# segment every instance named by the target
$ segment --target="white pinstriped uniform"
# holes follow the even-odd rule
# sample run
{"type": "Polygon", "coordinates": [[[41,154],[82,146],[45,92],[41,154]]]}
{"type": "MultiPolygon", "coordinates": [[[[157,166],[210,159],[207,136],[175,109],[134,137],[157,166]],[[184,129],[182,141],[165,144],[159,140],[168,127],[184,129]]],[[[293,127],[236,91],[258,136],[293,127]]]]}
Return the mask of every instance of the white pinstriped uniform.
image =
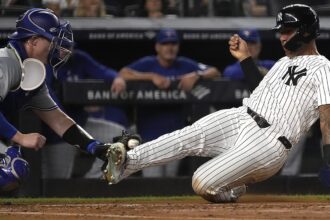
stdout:
{"type": "Polygon", "coordinates": [[[162,136],[157,139],[141,145],[128,152],[126,167],[124,171],[123,178],[145,167],[161,164],[188,156],[205,156],[214,158],[198,168],[193,177],[192,185],[196,193],[206,198],[213,196],[213,201],[229,201],[229,195],[230,189],[246,184],[264,180],[275,174],[282,166],[286,159],[288,151],[277,138],[284,135],[292,144],[296,143],[299,139],[319,117],[318,106],[330,103],[330,63],[325,57],[318,55],[312,56],[300,56],[293,58],[284,57],[275,64],[249,98],[244,99],[242,107],[217,111],[199,120],[192,125],[171,133],[162,136]],[[262,116],[272,125],[261,129],[247,112],[247,106],[262,116]],[[290,68],[291,74],[287,73],[290,68]]]}

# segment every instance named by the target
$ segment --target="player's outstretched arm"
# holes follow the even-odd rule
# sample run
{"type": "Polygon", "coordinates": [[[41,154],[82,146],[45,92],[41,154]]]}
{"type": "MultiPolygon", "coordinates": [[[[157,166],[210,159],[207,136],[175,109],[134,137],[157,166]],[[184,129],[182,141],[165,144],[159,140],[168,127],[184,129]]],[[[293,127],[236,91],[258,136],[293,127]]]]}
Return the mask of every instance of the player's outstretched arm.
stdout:
{"type": "Polygon", "coordinates": [[[105,155],[109,145],[101,143],[93,138],[91,135],[78,125],[68,116],[62,111],[58,108],[48,111],[34,110],[35,114],[43,121],[57,134],[65,141],[70,144],[77,147],[81,150],[89,153],[101,159],[106,160],[105,155]]]}
{"type": "Polygon", "coordinates": [[[34,110],[34,113],[44,122],[57,134],[60,136],[64,136],[63,135],[68,128],[72,126],[72,125],[76,123],[68,116],[62,111],[58,108],[48,111],[34,110]]]}
{"type": "Polygon", "coordinates": [[[322,134],[322,146],[321,150],[322,156],[323,166],[320,171],[320,175],[319,176],[322,183],[327,186],[330,187],[330,105],[321,105],[320,107],[319,105],[320,121],[320,126],[322,134]]]}

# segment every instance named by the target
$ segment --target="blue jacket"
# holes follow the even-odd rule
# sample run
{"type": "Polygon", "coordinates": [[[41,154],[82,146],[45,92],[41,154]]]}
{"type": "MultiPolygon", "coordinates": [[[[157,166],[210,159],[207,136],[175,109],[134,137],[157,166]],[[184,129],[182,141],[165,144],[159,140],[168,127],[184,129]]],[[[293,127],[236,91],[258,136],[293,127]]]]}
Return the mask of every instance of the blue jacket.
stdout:
{"type": "MultiPolygon", "coordinates": [[[[151,105],[140,106],[137,110],[137,126],[138,132],[142,137],[144,141],[148,141],[156,138],[163,134],[168,133],[181,128],[185,126],[186,122],[186,117],[183,111],[184,110],[182,105],[151,105]]],[[[198,63],[195,61],[185,57],[177,57],[173,65],[167,68],[161,66],[158,61],[156,56],[148,56],[140,59],[128,65],[127,67],[134,70],[141,72],[153,72],[169,78],[169,79],[174,80],[178,79],[182,75],[193,72],[199,70],[204,70],[208,67],[203,64],[198,63]]]]}

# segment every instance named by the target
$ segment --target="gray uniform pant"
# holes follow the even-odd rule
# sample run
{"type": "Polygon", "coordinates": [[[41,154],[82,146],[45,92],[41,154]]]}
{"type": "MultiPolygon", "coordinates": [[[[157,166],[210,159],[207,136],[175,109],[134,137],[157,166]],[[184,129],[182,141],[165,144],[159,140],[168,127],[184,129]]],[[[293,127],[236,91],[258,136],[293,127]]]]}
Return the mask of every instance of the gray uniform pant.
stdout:
{"type": "MultiPolygon", "coordinates": [[[[79,151],[79,150],[72,146],[66,143],[62,142],[57,144],[50,144],[45,146],[42,150],[42,178],[64,178],[66,179],[71,177],[74,165],[75,158],[79,151]]],[[[97,119],[89,118],[84,128],[87,132],[91,134],[96,140],[103,142],[112,142],[112,137],[121,135],[121,133],[125,128],[121,125],[101,119],[97,119]]],[[[89,178],[99,178],[102,176],[101,167],[103,165],[103,161],[96,158],[90,170],[86,173],[84,177],[89,178]]]]}

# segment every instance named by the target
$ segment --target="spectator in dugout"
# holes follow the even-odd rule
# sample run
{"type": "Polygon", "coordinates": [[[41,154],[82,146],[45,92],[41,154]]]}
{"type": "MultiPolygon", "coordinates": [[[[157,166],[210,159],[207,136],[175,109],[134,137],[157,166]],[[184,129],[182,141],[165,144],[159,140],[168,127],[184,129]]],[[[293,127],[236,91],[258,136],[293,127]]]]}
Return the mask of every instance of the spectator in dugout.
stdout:
{"type": "MultiPolygon", "coordinates": [[[[178,56],[179,48],[179,38],[177,32],[173,29],[161,29],[156,36],[156,41],[155,45],[156,55],[143,57],[121,69],[119,75],[126,80],[145,81],[150,81],[159,89],[164,90],[168,89],[174,81],[178,81],[178,88],[189,92],[200,79],[213,79],[219,76],[219,71],[214,67],[210,67],[185,57],[178,56]]],[[[183,105],[175,105],[165,104],[163,105],[140,105],[137,109],[137,131],[141,136],[144,141],[150,141],[164,134],[181,128],[185,126],[186,122],[183,105]]],[[[176,161],[167,165],[148,168],[142,171],[144,177],[160,177],[165,176],[169,177],[177,175],[179,165],[176,161]]]]}
{"type": "MultiPolygon", "coordinates": [[[[48,65],[46,82],[52,97],[61,108],[65,112],[89,132],[100,140],[106,142],[111,142],[113,137],[120,135],[125,130],[128,125],[128,120],[125,113],[120,107],[112,106],[88,106],[84,107],[80,106],[63,106],[58,99],[59,87],[63,82],[73,82],[85,79],[100,79],[105,81],[111,83],[111,91],[115,93],[123,92],[126,88],[126,84],[123,78],[119,76],[116,71],[98,62],[90,55],[84,51],[79,49],[74,49],[72,55],[67,63],[60,68],[57,73],[57,80],[55,80],[52,70],[48,65]]],[[[82,159],[78,151],[74,148],[67,148],[65,143],[54,134],[47,130],[47,136],[48,143],[43,150],[43,178],[69,178],[73,176],[74,164],[75,159],[82,159]]],[[[85,166],[86,173],[79,171],[77,176],[81,175],[86,178],[100,178],[102,174],[100,168],[103,164],[102,160],[84,156],[83,159],[90,164],[85,166]]]]}

